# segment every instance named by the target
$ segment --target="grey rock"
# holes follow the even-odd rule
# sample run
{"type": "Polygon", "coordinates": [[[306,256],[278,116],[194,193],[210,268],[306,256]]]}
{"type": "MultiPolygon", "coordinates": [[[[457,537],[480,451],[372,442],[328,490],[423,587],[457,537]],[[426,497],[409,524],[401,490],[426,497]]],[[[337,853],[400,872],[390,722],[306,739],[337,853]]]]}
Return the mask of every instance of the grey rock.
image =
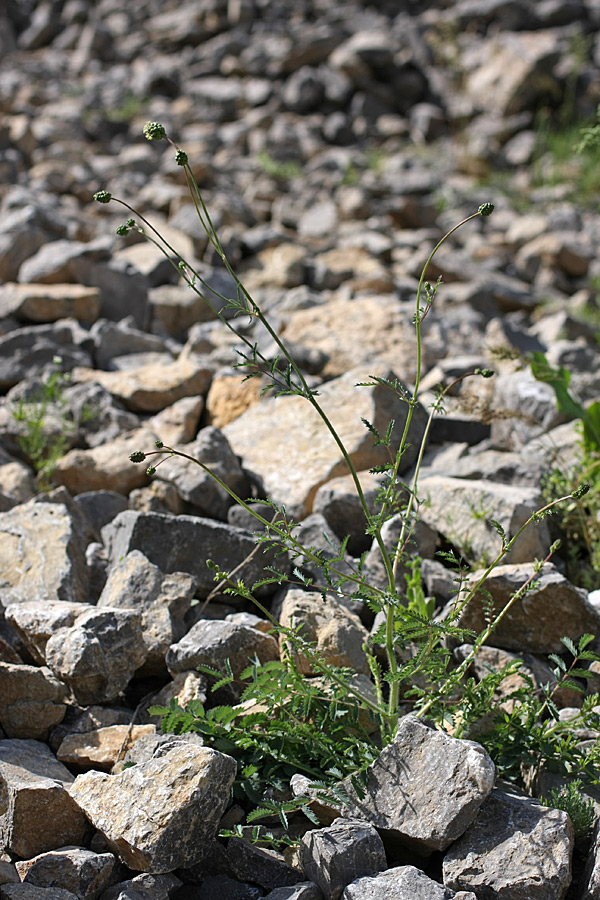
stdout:
{"type": "Polygon", "coordinates": [[[97,900],[100,895],[112,881],[117,863],[115,857],[111,853],[98,854],[86,849],[73,847],[45,853],[25,862],[16,864],[23,883],[43,888],[58,887],[64,891],[69,891],[76,896],[88,900],[97,900]]]}
{"type": "MultiPolygon", "coordinates": [[[[502,649],[535,653],[562,653],[562,636],[569,635],[575,642],[585,633],[600,634],[600,617],[598,611],[586,600],[586,592],[573,586],[552,563],[547,563],[535,578],[536,586],[518,599],[504,616],[494,632],[494,644],[502,649]]],[[[504,609],[516,591],[535,574],[532,564],[498,566],[490,577],[482,584],[482,589],[490,593],[496,614],[504,609]]],[[[462,612],[458,624],[462,627],[471,628],[478,633],[485,627],[487,600],[482,593],[477,593],[462,612]]],[[[478,580],[478,572],[473,572],[468,583],[474,586],[478,580]]],[[[445,608],[443,615],[448,615],[452,603],[445,608]]],[[[479,578],[484,574],[484,570],[479,570],[479,578]]]]}
{"type": "Polygon", "coordinates": [[[144,674],[160,673],[164,670],[165,656],[170,645],[184,636],[186,628],[184,622],[185,613],[189,610],[196,586],[195,580],[191,575],[181,572],[165,574],[139,551],[134,549],[112,567],[98,602],[100,606],[134,610],[141,614],[141,623],[148,654],[143,666],[144,674]]]}
{"type": "Polygon", "coordinates": [[[340,900],[450,900],[454,898],[462,900],[476,900],[476,895],[470,891],[457,893],[450,889],[432,880],[420,870],[412,866],[408,865],[388,869],[373,877],[366,876],[357,879],[345,889],[340,900]]]}
{"type": "Polygon", "coordinates": [[[169,752],[129,768],[114,776],[91,772],[78,776],[70,788],[72,797],[127,865],[135,870],[161,874],[192,865],[201,859],[205,851],[205,844],[215,836],[220,818],[229,800],[229,792],[236,773],[236,762],[231,758],[211,749],[186,743],[175,743],[169,752]],[[131,804],[136,806],[136,816],[131,816],[131,804]],[[187,773],[185,778],[180,777],[183,770],[187,773]]]}
{"type": "Polygon", "coordinates": [[[110,370],[116,368],[113,360],[123,356],[151,352],[167,352],[167,347],[163,337],[148,334],[138,326],[136,319],[130,313],[116,322],[106,319],[102,319],[96,322],[90,331],[94,344],[94,359],[98,368],[110,370]]]}
{"type": "Polygon", "coordinates": [[[256,883],[266,890],[270,891],[276,888],[294,885],[302,878],[301,872],[288,864],[281,855],[273,851],[259,847],[241,838],[233,837],[228,839],[227,846],[227,860],[233,876],[241,881],[256,883]]]}
{"type": "Polygon", "coordinates": [[[302,882],[293,886],[276,888],[267,895],[264,900],[323,900],[323,895],[319,887],[312,882],[302,882]]]}
{"type": "Polygon", "coordinates": [[[175,896],[183,882],[172,873],[159,875],[141,874],[127,881],[121,882],[109,888],[102,893],[100,900],[169,900],[175,896]]]}
{"type": "Polygon", "coordinates": [[[109,255],[105,240],[101,240],[98,244],[87,245],[81,242],[66,240],[55,240],[44,244],[38,251],[24,262],[19,271],[18,282],[23,283],[54,284],[73,282],[71,264],[72,260],[79,258],[94,260],[107,259],[109,255]]]}
{"type": "Polygon", "coordinates": [[[3,605],[34,600],[41,601],[52,601],[83,602],[86,598],[88,576],[85,555],[84,537],[79,522],[68,506],[62,503],[38,503],[35,499],[0,514],[0,526],[4,535],[0,547],[0,561],[3,605]]]}
{"type": "Polygon", "coordinates": [[[375,828],[366,822],[342,820],[337,822],[326,828],[309,831],[301,840],[300,858],[303,871],[306,877],[318,885],[327,900],[339,900],[346,886],[357,878],[374,875],[387,867],[386,857],[382,840],[375,828]]]}
{"type": "MultiPolygon", "coordinates": [[[[254,539],[246,532],[231,526],[211,520],[185,515],[174,517],[163,514],[138,512],[129,510],[120,514],[101,531],[112,563],[136,548],[140,550],[165,573],[177,571],[187,572],[196,577],[198,583],[197,596],[201,599],[206,597],[214,587],[212,572],[207,568],[206,561],[212,559],[224,570],[231,571],[245,561],[243,574],[247,584],[252,584],[263,576],[264,566],[273,564],[272,554],[263,553],[261,549],[251,556],[255,548],[254,539]]],[[[278,556],[278,565],[283,564],[278,556]]]]}
{"type": "MultiPolygon", "coordinates": [[[[140,737],[126,753],[123,759],[123,763],[132,763],[136,764],[145,763],[152,759],[163,756],[171,751],[176,744],[191,744],[197,747],[205,746],[202,736],[194,732],[189,732],[180,735],[170,734],[147,734],[140,737]]],[[[122,771],[122,765],[118,771],[122,771]]]]}
{"type": "Polygon", "coordinates": [[[71,627],[61,628],[52,635],[46,645],[45,654],[48,667],[69,686],[79,702],[85,705],[112,700],[126,687],[134,673],[146,659],[148,652],[143,635],[140,612],[129,609],[112,609],[108,607],[97,607],[79,616],[71,627]]]}
{"type": "Polygon", "coordinates": [[[98,288],[101,300],[100,315],[116,322],[128,316],[132,316],[137,326],[143,329],[147,323],[149,314],[147,297],[150,283],[146,277],[139,272],[125,260],[112,259],[105,263],[79,257],[71,260],[70,269],[74,280],[79,283],[98,288]]]}
{"type": "Polygon", "coordinates": [[[68,409],[77,425],[78,436],[85,446],[91,448],[97,447],[139,427],[139,418],[132,412],[127,410],[108,390],[96,382],[71,385],[65,390],[63,395],[68,409]]]}
{"type": "Polygon", "coordinates": [[[210,473],[213,472],[227,487],[244,500],[249,493],[248,481],[237,458],[223,433],[219,429],[209,426],[202,429],[193,444],[180,445],[176,448],[197,460],[211,471],[208,471],[191,460],[178,457],[167,458],[157,471],[157,478],[174,485],[182,499],[191,505],[195,514],[223,520],[227,519],[227,511],[234,501],[222,486],[217,483],[210,473]]]}
{"type": "Polygon", "coordinates": [[[582,877],[581,882],[582,891],[581,896],[581,900],[598,900],[600,897],[600,865],[599,842],[600,827],[597,822],[593,832],[590,850],[582,877]]]}
{"type": "Polygon", "coordinates": [[[5,283],[16,281],[19,270],[25,260],[36,253],[48,238],[48,226],[38,209],[31,203],[4,214],[0,228],[0,276],[5,283]]]}
{"type": "Polygon", "coordinates": [[[62,320],[55,324],[30,326],[17,329],[0,337],[0,388],[6,390],[26,378],[41,375],[57,356],[61,357],[63,371],[69,371],[78,365],[90,365],[91,361],[90,355],[91,345],[88,336],[75,320],[62,320]]]}
{"type": "MultiPolygon", "coordinates": [[[[353,556],[358,556],[371,545],[370,538],[365,535],[366,519],[353,482],[350,476],[343,476],[329,481],[317,490],[313,504],[313,513],[322,513],[338,539],[342,540],[349,534],[348,553],[353,556]]],[[[375,512],[375,500],[381,488],[378,477],[367,472],[361,472],[359,476],[363,492],[370,512],[375,512]]]]}
{"type": "Polygon", "coordinates": [[[0,741],[0,789],[3,801],[0,817],[0,848],[15,854],[23,859],[29,859],[41,853],[71,844],[79,845],[83,843],[88,831],[84,817],[67,791],[74,778],[63,764],[58,761],[46,745],[34,740],[7,739],[0,741]],[[44,816],[40,816],[40,809],[44,809],[44,816]]]}
{"type": "Polygon", "coordinates": [[[475,821],[446,854],[443,864],[444,883],[455,890],[472,890],[485,900],[504,895],[525,900],[563,900],[571,881],[571,857],[573,845],[572,824],[567,814],[561,811],[541,806],[537,801],[511,790],[497,788],[481,808],[475,821]]]}
{"type": "MultiPolygon", "coordinates": [[[[506,485],[491,481],[457,478],[435,474],[426,475],[419,482],[420,496],[425,500],[420,511],[422,520],[460,548],[466,557],[476,562],[487,563],[496,558],[502,549],[501,537],[490,522],[495,519],[501,525],[508,539],[512,538],[531,516],[532,512],[544,504],[537,488],[506,485]]],[[[543,558],[547,553],[551,542],[547,523],[541,521],[525,530],[515,542],[504,558],[507,563],[524,563],[536,558],[543,558]]]]}
{"type": "MultiPolygon", "coordinates": [[[[191,629],[183,639],[169,648],[166,658],[167,667],[172,675],[185,671],[193,670],[200,665],[209,665],[226,674],[226,661],[228,660],[235,678],[239,680],[242,671],[250,664],[250,660],[257,657],[262,663],[279,658],[278,644],[275,638],[250,627],[219,620],[200,620],[191,629]]],[[[235,699],[239,698],[242,689],[238,682],[227,686],[227,694],[235,699]]]]}
{"type": "Polygon", "coordinates": [[[346,814],[365,819],[379,829],[383,829],[395,840],[422,855],[446,848],[463,833],[476,816],[481,805],[491,792],[494,784],[495,767],[487,753],[479,744],[455,739],[432,729],[415,717],[409,715],[402,718],[393,742],[386,747],[368,770],[365,798],[359,799],[348,781],[341,782],[353,800],[346,814]]]}
{"type": "Polygon", "coordinates": [[[5,611],[6,621],[11,624],[21,639],[28,653],[37,664],[41,665],[45,664],[45,650],[48,639],[60,628],[70,627],[81,613],[92,609],[92,605],[63,601],[57,601],[48,600],[41,605],[37,600],[9,604],[5,611]]]}
{"type": "Polygon", "coordinates": [[[118,492],[106,490],[100,490],[81,493],[74,498],[75,502],[98,537],[103,527],[108,524],[120,513],[128,508],[127,499],[118,492]]]}
{"type": "Polygon", "coordinates": [[[29,884],[9,884],[0,887],[0,897],[3,900],[79,900],[79,896],[70,891],[55,887],[41,887],[29,884]]]}

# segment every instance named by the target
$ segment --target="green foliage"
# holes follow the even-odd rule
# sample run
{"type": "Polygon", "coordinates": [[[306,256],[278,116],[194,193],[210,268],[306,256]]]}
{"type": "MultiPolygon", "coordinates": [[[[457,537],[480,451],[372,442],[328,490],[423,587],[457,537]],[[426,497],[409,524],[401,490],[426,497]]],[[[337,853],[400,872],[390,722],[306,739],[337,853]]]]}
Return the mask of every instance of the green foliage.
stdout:
{"type": "Polygon", "coordinates": [[[545,806],[561,810],[568,814],[573,824],[575,840],[579,842],[589,840],[595,821],[595,812],[593,800],[585,796],[581,791],[582,783],[580,779],[576,779],[559,788],[553,788],[548,797],[541,797],[540,800],[545,806]]]}
{"type": "Polygon", "coordinates": [[[256,160],[260,168],[264,173],[277,180],[284,181],[288,181],[293,179],[302,175],[302,168],[299,162],[293,160],[281,161],[274,158],[267,151],[262,151],[257,154],[256,160]]]}
{"type": "Polygon", "coordinates": [[[552,369],[543,353],[534,353],[531,362],[532,373],[537,380],[549,384],[555,392],[558,409],[566,415],[581,420],[581,438],[578,455],[574,463],[569,468],[556,467],[546,474],[542,482],[543,495],[548,501],[559,495],[571,495],[560,508],[560,521],[554,525],[566,548],[567,574],[574,583],[589,589],[597,586],[600,569],[600,402],[596,401],[585,408],[569,393],[571,374],[563,367],[552,369]]]}
{"type": "Polygon", "coordinates": [[[77,425],[68,410],[63,392],[70,382],[70,375],[60,370],[61,359],[57,357],[54,361],[55,369],[47,376],[40,381],[33,395],[26,399],[19,399],[17,403],[11,406],[10,412],[14,420],[22,425],[22,429],[16,438],[17,443],[23,453],[32,465],[38,477],[38,485],[41,490],[47,490],[50,486],[52,473],[58,461],[70,446],[70,438],[77,429],[77,425]]]}
{"type": "MultiPolygon", "coordinates": [[[[409,485],[398,478],[414,415],[421,402],[422,361],[422,328],[442,283],[428,281],[428,270],[437,251],[460,228],[493,212],[493,205],[487,202],[448,231],[431,251],[419,278],[414,310],[416,377],[411,390],[394,380],[371,376],[366,385],[391,392],[406,408],[402,425],[392,421],[384,429],[365,420],[365,428],[386,456],[373,470],[382,477],[374,508],[368,503],[352,458],[320,402],[319,395],[256,300],[249,293],[228,260],[185,153],[173,143],[159,123],[147,123],[144,132],[149,140],[167,140],[175,151],[175,162],[183,169],[196,211],[210,243],[237,287],[232,296],[218,296],[223,309],[213,308],[204,278],[164,240],[152,224],[123,201],[101,191],[95,198],[101,202],[118,202],[136,216],[126,222],[162,250],[192,291],[205,300],[237,340],[238,368],[245,378],[260,377],[274,396],[297,395],[312,407],[344,460],[364,516],[365,534],[372,539],[384,573],[384,580],[370,581],[364,561],[347,557],[348,540],[328,541],[328,549],[304,544],[285,508],[268,500],[269,514],[261,514],[251,502],[237,495],[210,467],[184,452],[158,442],[154,450],[132,453],[132,462],[154,461],[146,470],[153,474],[164,460],[176,455],[198,464],[237,503],[257,519],[257,543],[279,554],[285,562],[266,568],[258,583],[248,585],[237,571],[227,573],[208,560],[220,589],[252,603],[270,624],[282,647],[281,660],[264,663],[253,660],[237,681],[228,662],[223,669],[201,667],[211,682],[212,694],[206,705],[196,701],[183,710],[173,701],[168,708],[152,708],[151,713],[162,715],[164,732],[196,731],[212,746],[237,759],[237,776],[232,793],[251,823],[267,818],[286,828],[300,812],[312,819],[311,798],[316,797],[333,806],[345,803],[339,782],[346,777],[360,794],[366,768],[393,738],[399,718],[407,709],[462,737],[476,728],[504,776],[525,784],[525,774],[551,763],[587,780],[597,778],[596,758],[579,749],[572,723],[559,722],[554,697],[556,686],[546,686],[540,696],[530,682],[510,695],[510,709],[498,702],[498,691],[519,665],[475,679],[470,666],[503,617],[534,585],[538,572],[557,550],[556,542],[499,613],[488,603],[484,630],[478,635],[460,628],[460,615],[526,529],[563,503],[584,502],[575,489],[549,501],[510,536],[496,520],[489,523],[498,535],[498,546],[476,583],[465,586],[467,566],[450,551],[444,553],[445,564],[456,571],[457,591],[450,615],[443,619],[436,614],[435,599],[426,597],[421,580],[421,563],[412,550],[412,538],[420,513],[419,478],[432,419],[441,412],[448,392],[466,377],[491,377],[491,370],[475,370],[440,388],[429,415],[409,485]],[[361,602],[379,617],[380,625],[364,646],[372,678],[371,689],[365,690],[352,671],[332,665],[300,628],[283,628],[258,598],[261,585],[291,583],[361,602]],[[249,320],[276,345],[275,359],[264,356],[252,329],[238,327],[249,320]],[[310,778],[310,797],[291,797],[289,779],[298,772],[310,778]],[[399,517],[400,531],[392,549],[386,545],[382,529],[392,517],[399,517]],[[217,691],[235,689],[242,699],[235,705],[215,705],[217,691]],[[449,648],[469,641],[473,649],[457,664],[449,648]]],[[[573,414],[584,413],[584,438],[590,448],[598,435],[596,413],[582,410],[569,395],[567,372],[551,370],[543,357],[533,363],[573,414]]],[[[554,659],[556,684],[579,686],[591,658],[587,639],[576,648],[565,639],[565,652],[574,656],[569,667],[558,654],[554,659]]],[[[284,180],[302,174],[296,164],[278,163],[263,153],[257,162],[270,176],[284,180]]],[[[579,720],[589,722],[594,715],[590,698],[585,698],[579,720]]],[[[473,515],[486,520],[489,511],[473,509],[473,515]]],[[[251,833],[262,839],[265,833],[252,825],[251,833]]]]}

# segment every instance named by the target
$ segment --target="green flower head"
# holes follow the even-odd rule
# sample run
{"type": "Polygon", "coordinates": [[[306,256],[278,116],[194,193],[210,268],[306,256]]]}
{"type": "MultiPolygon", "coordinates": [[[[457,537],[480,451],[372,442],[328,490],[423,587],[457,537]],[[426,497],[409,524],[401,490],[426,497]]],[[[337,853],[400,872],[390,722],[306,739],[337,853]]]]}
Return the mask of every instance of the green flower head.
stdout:
{"type": "Polygon", "coordinates": [[[166,130],[160,123],[149,121],[144,126],[143,133],[147,140],[161,140],[166,138],[166,130]]]}
{"type": "Polygon", "coordinates": [[[93,195],[93,199],[97,202],[101,203],[106,204],[110,202],[112,198],[111,194],[105,190],[100,190],[93,195]]]}
{"type": "Polygon", "coordinates": [[[125,225],[121,224],[123,225],[119,225],[116,229],[116,234],[120,236],[126,236],[129,232],[129,228],[125,225]]]}
{"type": "Polygon", "coordinates": [[[142,451],[135,451],[129,455],[130,462],[137,463],[144,461],[147,455],[142,451]]]}
{"type": "Polygon", "coordinates": [[[480,205],[478,211],[479,215],[486,217],[491,215],[494,210],[494,205],[489,202],[480,205]]]}
{"type": "Polygon", "coordinates": [[[188,163],[188,157],[186,153],[181,149],[177,149],[175,159],[177,165],[182,166],[186,166],[188,163]]]}

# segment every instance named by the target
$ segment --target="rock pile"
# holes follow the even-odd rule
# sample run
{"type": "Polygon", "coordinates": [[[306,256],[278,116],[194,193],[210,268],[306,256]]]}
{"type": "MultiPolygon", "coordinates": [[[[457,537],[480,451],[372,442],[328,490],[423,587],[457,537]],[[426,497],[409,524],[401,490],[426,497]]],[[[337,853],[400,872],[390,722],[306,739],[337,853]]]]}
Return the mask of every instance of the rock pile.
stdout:
{"type": "MultiPolygon", "coordinates": [[[[577,430],[556,408],[554,392],[513,360],[536,349],[571,372],[571,387],[584,404],[597,398],[600,386],[597,329],[600,227],[593,194],[573,195],[582,162],[574,158],[564,180],[539,122],[593,118],[600,88],[600,4],[595,0],[445,0],[439,4],[316,0],[130,0],[6,0],[0,11],[0,639],[0,899],[5,900],[186,900],[365,900],[474,900],[599,900],[600,836],[573,882],[573,829],[568,816],[495,781],[494,764],[480,745],[441,733],[406,714],[395,739],[372,764],[364,798],[351,793],[345,814],[305,833],[297,854],[285,857],[240,838],[215,838],[227,815],[236,762],[193,735],[159,735],[149,704],[207,699],[200,664],[241,672],[251,659],[278,660],[280,649],[267,624],[240,602],[217,593],[207,559],[253,583],[272,559],[256,549],[253,521],[204,470],[179,457],[164,462],[152,478],[128,456],[161,440],[204,462],[236,494],[283,503],[311,543],[348,539],[354,558],[370,548],[345,463],[307,404],[296,397],[261,398],[261,385],[233,368],[237,340],[183,282],[171,248],[165,257],[132,230],[126,239],[113,234],[128,216],[121,207],[92,205],[92,192],[105,187],[149,218],[176,251],[195,264],[219,304],[236,291],[200,225],[171,151],[142,138],[143,122],[157,119],[187,152],[228,256],[285,340],[347,446],[369,503],[375,500],[380,454],[360,418],[382,427],[405,416],[405,406],[380,387],[354,387],[374,375],[414,382],[414,305],[420,269],[442,234],[488,199],[497,204],[494,216],[459,230],[438,255],[427,277],[444,283],[424,324],[425,407],[436,385],[485,365],[498,372],[489,386],[461,390],[433,426],[419,491],[427,499],[416,535],[425,585],[441,612],[453,593],[452,577],[434,557],[438,546],[454,545],[475,563],[498,551],[493,518],[512,536],[541,502],[540,479],[559,453],[564,466],[577,455],[577,430]]],[[[519,655],[539,685],[551,676],[544,654],[560,652],[562,636],[600,635],[600,611],[586,591],[569,583],[559,558],[505,620],[477,665],[499,667],[519,655]]],[[[331,663],[351,666],[368,685],[369,668],[362,648],[372,622],[332,597],[274,585],[261,598],[284,622],[300,619],[331,663]]],[[[551,530],[544,522],[522,536],[487,586],[499,609],[549,548],[551,530]]],[[[464,627],[483,628],[485,604],[477,597],[464,614],[464,627]]],[[[273,342],[239,319],[267,357],[276,359],[273,342]]],[[[425,412],[416,412],[411,437],[413,454],[424,429],[425,412]]],[[[374,583],[381,577],[375,553],[365,561],[374,583]]],[[[579,696],[565,689],[559,706],[575,707],[579,696]]],[[[383,534],[391,547],[399,529],[392,519],[383,534]]],[[[408,452],[403,459],[407,478],[416,458],[408,452]]],[[[240,699],[230,685],[223,702],[240,699]]]]}

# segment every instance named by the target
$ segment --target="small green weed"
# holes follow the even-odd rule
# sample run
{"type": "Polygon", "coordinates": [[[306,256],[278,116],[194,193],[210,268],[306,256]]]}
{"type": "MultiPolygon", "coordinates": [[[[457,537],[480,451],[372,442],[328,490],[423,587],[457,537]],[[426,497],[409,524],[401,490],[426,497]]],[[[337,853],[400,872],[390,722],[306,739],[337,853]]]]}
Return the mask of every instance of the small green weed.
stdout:
{"type": "Polygon", "coordinates": [[[63,359],[55,357],[53,371],[41,381],[32,397],[26,400],[20,399],[17,404],[12,406],[11,413],[15,421],[23,425],[23,430],[16,438],[18,445],[36,471],[40,490],[48,490],[55,465],[70,446],[69,438],[77,428],[67,410],[63,392],[70,382],[70,375],[59,370],[63,359]]]}
{"type": "Polygon", "coordinates": [[[575,779],[559,789],[555,788],[551,790],[549,796],[539,798],[543,805],[564,811],[569,815],[573,825],[576,842],[588,842],[595,822],[595,810],[593,800],[585,796],[581,791],[582,783],[580,779],[575,779]]]}
{"type": "Polygon", "coordinates": [[[566,548],[567,574],[575,584],[590,589],[597,587],[600,570],[600,402],[595,401],[585,409],[569,392],[571,374],[563,367],[556,369],[550,366],[543,353],[533,353],[531,360],[531,371],[536,379],[551,386],[555,393],[558,409],[569,417],[580,420],[581,439],[579,443],[579,452],[575,463],[568,468],[557,466],[546,473],[542,483],[543,496],[548,501],[564,492],[571,495],[570,499],[562,505],[556,529],[563,539],[566,548]],[[582,491],[584,485],[590,489],[582,491]]]}
{"type": "Polygon", "coordinates": [[[293,160],[281,161],[274,158],[266,151],[262,151],[257,154],[256,160],[259,167],[264,173],[277,180],[287,182],[302,175],[302,167],[300,163],[293,160]]]}

